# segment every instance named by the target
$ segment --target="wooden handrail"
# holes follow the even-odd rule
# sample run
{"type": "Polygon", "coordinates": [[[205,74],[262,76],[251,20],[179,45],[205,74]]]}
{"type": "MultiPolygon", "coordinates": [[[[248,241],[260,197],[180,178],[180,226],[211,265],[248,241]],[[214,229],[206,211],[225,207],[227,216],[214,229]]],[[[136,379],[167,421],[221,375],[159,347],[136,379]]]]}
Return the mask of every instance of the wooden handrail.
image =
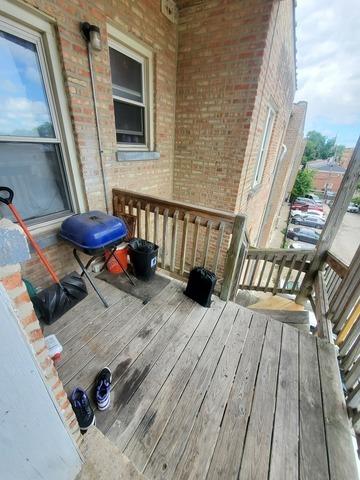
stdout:
{"type": "Polygon", "coordinates": [[[349,268],[349,266],[347,265],[341,260],[332,253],[328,251],[325,258],[325,263],[329,265],[337,274],[339,276],[342,278],[345,276],[349,268]]]}
{"type": "Polygon", "coordinates": [[[159,245],[160,249],[158,261],[161,268],[181,278],[186,278],[190,270],[196,266],[204,266],[217,274],[222,297],[228,297],[233,288],[234,279],[240,250],[239,246],[243,240],[245,229],[245,216],[181,202],[164,199],[132,191],[114,188],[113,193],[113,211],[115,216],[128,215],[136,218],[136,236],[152,241],[159,245]]]}

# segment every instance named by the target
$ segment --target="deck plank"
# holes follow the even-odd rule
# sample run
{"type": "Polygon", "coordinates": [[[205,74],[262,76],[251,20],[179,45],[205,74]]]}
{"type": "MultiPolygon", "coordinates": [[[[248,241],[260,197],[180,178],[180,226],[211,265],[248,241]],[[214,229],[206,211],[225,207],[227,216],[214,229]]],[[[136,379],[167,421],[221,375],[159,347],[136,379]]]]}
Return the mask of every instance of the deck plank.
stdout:
{"type": "Polygon", "coordinates": [[[309,335],[299,334],[299,362],[300,372],[299,376],[300,390],[300,441],[299,454],[300,480],[329,480],[327,453],[323,414],[318,362],[317,351],[316,338],[309,335]]]}
{"type": "Polygon", "coordinates": [[[70,390],[75,386],[82,384],[84,372],[84,368],[93,360],[97,363],[98,370],[102,368],[102,363],[106,361],[101,357],[105,355],[113,357],[113,348],[121,348],[120,344],[127,343],[158,310],[162,308],[166,308],[167,300],[173,296],[177,290],[177,286],[169,284],[161,293],[145,305],[138,299],[130,296],[131,302],[127,308],[117,315],[108,327],[101,331],[99,335],[92,337],[86,345],[73,355],[71,361],[59,367],[59,372],[66,388],[70,390]]]}
{"type": "MultiPolygon", "coordinates": [[[[192,338],[191,331],[196,332],[195,323],[202,318],[202,313],[199,309],[195,311],[196,317],[188,317],[188,322],[185,322],[175,339],[176,343],[169,344],[150,372],[140,386],[136,394],[121,410],[118,415],[116,420],[107,433],[107,435],[119,448],[124,449],[135,432],[141,421],[177,362],[182,353],[192,338]]],[[[224,307],[223,301],[217,300],[205,316],[206,320],[211,323],[208,315],[218,318],[224,307]]]]}
{"type": "Polygon", "coordinates": [[[358,480],[358,475],[354,452],[354,448],[350,431],[349,424],[344,396],[342,390],[341,382],[337,364],[336,353],[334,346],[322,340],[318,339],[318,349],[321,383],[327,442],[330,474],[330,478],[336,480],[344,479],[351,480],[358,480]]]}
{"type": "MultiPolygon", "coordinates": [[[[98,420],[97,425],[103,431],[107,431],[111,426],[115,420],[119,411],[128,403],[140,385],[154,366],[156,362],[168,345],[174,341],[173,338],[190,315],[195,306],[194,302],[179,292],[182,296],[182,300],[179,306],[172,312],[166,312],[167,320],[156,336],[151,340],[144,351],[139,356],[133,364],[120,375],[117,382],[112,389],[112,395],[113,407],[111,411],[107,411],[102,415],[98,415],[98,420]]],[[[191,330],[197,327],[189,321],[191,330]]],[[[192,331],[190,330],[189,336],[192,331]]]]}
{"type": "Polygon", "coordinates": [[[270,480],[286,480],[290,479],[294,480],[298,479],[299,417],[299,396],[298,389],[299,385],[298,370],[298,350],[299,334],[295,329],[284,326],[283,331],[277,393],[277,399],[270,467],[270,480]]]}
{"type": "Polygon", "coordinates": [[[234,325],[216,369],[212,380],[198,414],[194,425],[182,456],[178,464],[173,478],[179,480],[186,480],[192,478],[205,478],[208,470],[220,428],[222,418],[228,399],[229,394],[244,346],[252,313],[244,309],[239,309],[234,325]]]}
{"type": "Polygon", "coordinates": [[[124,452],[141,471],[144,468],[151,452],[157,443],[190,378],[215,327],[219,319],[221,308],[216,309],[214,313],[213,307],[211,310],[206,310],[199,326],[189,341],[170,374],[162,386],[161,389],[144,416],[131,439],[125,448],[124,452]]]}
{"type": "Polygon", "coordinates": [[[212,480],[223,478],[228,480],[237,479],[239,470],[248,420],[250,415],[253,398],[253,394],[266,328],[266,322],[254,315],[252,319],[243,352],[230,394],[227,406],[209,469],[207,479],[212,480]]]}
{"type": "Polygon", "coordinates": [[[238,307],[234,304],[227,303],[218,324],[187,386],[169,421],[144,470],[145,476],[154,479],[160,478],[165,479],[172,478],[180,455],[185,447],[187,439],[190,433],[197,414],[210,383],[216,366],[228,337],[233,327],[238,307]]]}
{"type": "Polygon", "coordinates": [[[283,325],[279,322],[273,322],[269,321],[267,327],[266,334],[257,377],[252,409],[245,441],[244,450],[240,470],[239,479],[256,480],[268,479],[270,452],[274,417],[276,401],[276,392],[279,363],[282,332],[283,325]]]}

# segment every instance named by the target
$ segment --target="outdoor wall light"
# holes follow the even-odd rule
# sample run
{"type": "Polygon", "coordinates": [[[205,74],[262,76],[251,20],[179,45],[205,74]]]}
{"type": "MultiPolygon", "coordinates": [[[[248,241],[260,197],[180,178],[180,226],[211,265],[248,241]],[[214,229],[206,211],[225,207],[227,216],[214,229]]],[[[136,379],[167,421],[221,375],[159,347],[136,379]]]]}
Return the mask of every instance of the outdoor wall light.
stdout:
{"type": "Polygon", "coordinates": [[[80,24],[80,28],[83,36],[87,42],[89,44],[90,44],[92,49],[96,51],[100,51],[102,47],[101,40],[100,30],[98,26],[92,25],[87,22],[83,22],[80,24]]]}

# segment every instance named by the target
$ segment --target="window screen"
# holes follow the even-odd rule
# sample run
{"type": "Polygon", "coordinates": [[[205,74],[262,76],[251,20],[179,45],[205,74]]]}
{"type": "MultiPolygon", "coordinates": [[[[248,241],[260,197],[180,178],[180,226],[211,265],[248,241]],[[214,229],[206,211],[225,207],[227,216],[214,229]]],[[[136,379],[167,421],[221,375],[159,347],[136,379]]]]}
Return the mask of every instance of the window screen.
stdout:
{"type": "Polygon", "coordinates": [[[144,99],[144,87],[143,83],[144,73],[144,64],[141,62],[111,47],[109,49],[111,70],[116,132],[117,143],[124,144],[135,144],[146,145],[145,119],[145,111],[146,107],[144,99]]]}

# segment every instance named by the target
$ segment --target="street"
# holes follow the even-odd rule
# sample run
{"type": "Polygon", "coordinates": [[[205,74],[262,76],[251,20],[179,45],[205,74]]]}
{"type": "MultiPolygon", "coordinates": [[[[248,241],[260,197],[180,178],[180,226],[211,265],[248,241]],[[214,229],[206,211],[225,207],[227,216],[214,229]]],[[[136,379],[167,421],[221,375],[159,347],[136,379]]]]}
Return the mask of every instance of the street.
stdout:
{"type": "Polygon", "coordinates": [[[349,264],[357,249],[359,245],[360,241],[360,213],[346,213],[342,224],[331,248],[330,251],[347,264],[349,264]]]}

